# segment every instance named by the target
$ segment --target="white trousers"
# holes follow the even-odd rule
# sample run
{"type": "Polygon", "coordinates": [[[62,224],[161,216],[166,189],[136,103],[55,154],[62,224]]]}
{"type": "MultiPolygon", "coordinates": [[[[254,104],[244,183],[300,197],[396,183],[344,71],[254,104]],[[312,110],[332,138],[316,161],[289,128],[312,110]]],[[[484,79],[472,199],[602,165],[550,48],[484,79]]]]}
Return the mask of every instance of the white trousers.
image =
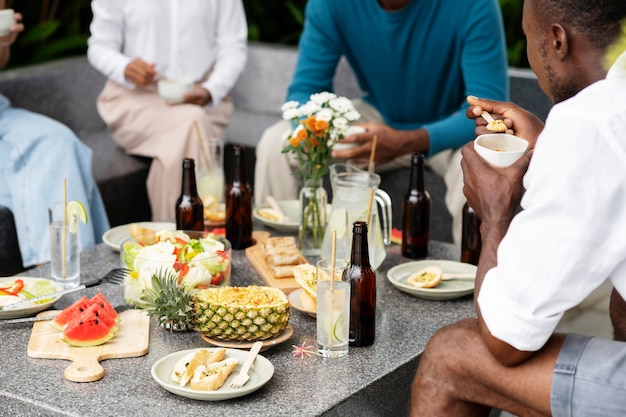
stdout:
{"type": "MultiPolygon", "coordinates": [[[[281,120],[265,130],[256,148],[255,183],[254,193],[255,205],[264,205],[267,196],[272,196],[279,200],[297,199],[299,191],[303,184],[292,172],[296,165],[292,154],[284,154],[280,152],[285,145],[282,139],[291,127],[291,121],[281,120]]],[[[452,217],[452,234],[455,243],[460,243],[462,222],[462,209],[466,200],[463,194],[463,178],[460,164],[461,158],[460,149],[448,149],[432,156],[426,161],[426,165],[443,178],[447,188],[445,199],[445,203],[452,217]]],[[[359,122],[371,121],[385,123],[379,112],[363,100],[357,99],[353,101],[356,109],[361,115],[359,122]]],[[[386,164],[376,167],[376,171],[381,172],[410,167],[411,154],[405,154],[386,164]]]]}

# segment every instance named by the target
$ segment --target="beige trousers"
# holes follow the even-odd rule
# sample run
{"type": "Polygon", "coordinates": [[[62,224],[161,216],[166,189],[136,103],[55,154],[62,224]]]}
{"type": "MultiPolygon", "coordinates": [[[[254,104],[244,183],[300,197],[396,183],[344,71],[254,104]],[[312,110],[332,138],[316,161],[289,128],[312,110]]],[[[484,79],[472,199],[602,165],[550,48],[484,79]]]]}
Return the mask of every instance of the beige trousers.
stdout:
{"type": "MultiPolygon", "coordinates": [[[[279,200],[297,199],[299,189],[302,187],[301,181],[291,173],[296,166],[294,157],[290,154],[281,154],[284,143],[282,139],[291,127],[290,121],[281,120],[265,130],[256,149],[255,183],[254,196],[256,205],[264,204],[267,196],[272,196],[279,200]]],[[[460,164],[461,158],[460,149],[450,149],[438,153],[427,160],[426,165],[443,178],[447,188],[445,199],[445,203],[452,217],[452,234],[455,243],[460,243],[462,222],[462,209],[466,200],[463,194],[463,178],[460,164]]],[[[373,121],[381,123],[385,123],[379,112],[363,100],[355,99],[354,105],[361,115],[359,122],[373,121]]],[[[376,171],[383,172],[410,166],[411,154],[405,154],[386,164],[376,167],[376,171]]]]}
{"type": "Polygon", "coordinates": [[[223,139],[228,120],[233,111],[232,100],[228,97],[215,107],[208,110],[197,105],[187,104],[169,105],[157,93],[155,87],[130,90],[109,80],[98,98],[97,105],[99,113],[109,128],[116,143],[129,154],[150,157],[152,161],[146,184],[152,212],[152,221],[175,221],[175,203],[181,191],[182,169],[182,158],[189,157],[200,160],[199,138],[194,127],[196,121],[203,139],[214,137],[223,139]]]}

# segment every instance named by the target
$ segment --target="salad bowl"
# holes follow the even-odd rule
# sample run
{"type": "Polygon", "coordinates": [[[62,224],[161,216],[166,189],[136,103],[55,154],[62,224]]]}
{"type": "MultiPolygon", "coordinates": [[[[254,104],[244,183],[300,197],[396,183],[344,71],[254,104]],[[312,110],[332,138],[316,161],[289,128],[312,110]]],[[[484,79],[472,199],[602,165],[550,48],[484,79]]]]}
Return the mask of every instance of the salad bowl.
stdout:
{"type": "Polygon", "coordinates": [[[177,283],[189,291],[218,286],[230,286],[232,255],[231,243],[223,237],[198,231],[164,230],[156,233],[156,240],[152,239],[148,245],[144,237],[138,236],[127,239],[120,245],[120,253],[122,265],[130,270],[125,280],[124,287],[124,297],[127,302],[134,305],[141,305],[141,296],[143,289],[152,287],[152,275],[168,271],[177,275],[177,283]]]}

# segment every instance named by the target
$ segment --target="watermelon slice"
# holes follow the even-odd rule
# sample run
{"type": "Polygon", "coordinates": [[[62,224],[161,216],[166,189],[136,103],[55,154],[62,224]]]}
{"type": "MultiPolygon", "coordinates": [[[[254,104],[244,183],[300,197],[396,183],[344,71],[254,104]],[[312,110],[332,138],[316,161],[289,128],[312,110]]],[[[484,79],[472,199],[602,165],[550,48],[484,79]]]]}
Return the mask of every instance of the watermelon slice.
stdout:
{"type": "Polygon", "coordinates": [[[106,311],[111,318],[115,319],[119,324],[120,319],[119,315],[110,303],[102,293],[98,293],[89,300],[93,303],[96,303],[106,311]]]}
{"type": "Polygon", "coordinates": [[[65,309],[57,315],[55,319],[50,322],[51,326],[59,330],[62,330],[64,325],[73,319],[77,317],[88,308],[91,304],[90,300],[87,297],[83,296],[65,309]]]}
{"type": "Polygon", "coordinates": [[[119,329],[118,321],[109,315],[108,312],[97,303],[93,303],[83,312],[77,317],[73,318],[64,325],[63,329],[76,325],[77,321],[83,320],[87,317],[91,317],[93,316],[103,321],[105,325],[110,327],[116,333],[119,329]]]}
{"type": "Polygon", "coordinates": [[[59,334],[59,338],[70,345],[84,347],[101,345],[113,338],[119,328],[116,321],[97,303],[93,303],[88,309],[83,312],[77,317],[70,321],[64,326],[63,331],[59,334]]]}

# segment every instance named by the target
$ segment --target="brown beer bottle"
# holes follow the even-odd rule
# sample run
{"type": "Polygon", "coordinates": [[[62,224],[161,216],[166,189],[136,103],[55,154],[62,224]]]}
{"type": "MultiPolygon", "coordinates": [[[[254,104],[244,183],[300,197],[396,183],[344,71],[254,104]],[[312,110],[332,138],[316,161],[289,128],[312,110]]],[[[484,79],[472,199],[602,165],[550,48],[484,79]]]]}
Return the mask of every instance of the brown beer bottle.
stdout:
{"type": "Polygon", "coordinates": [[[424,161],[422,153],[413,153],[411,161],[411,165],[409,187],[403,202],[403,223],[401,252],[404,257],[411,258],[425,258],[428,253],[428,247],[430,228],[430,212],[431,200],[429,194],[425,189],[424,184],[424,161]]]}
{"type": "Polygon", "coordinates": [[[178,230],[183,230],[204,231],[204,211],[202,201],[198,194],[197,190],[195,172],[195,166],[194,159],[190,158],[184,158],[182,164],[182,185],[181,194],[177,200],[175,208],[176,226],[178,230]]]}
{"type": "Polygon", "coordinates": [[[244,249],[252,244],[252,191],[246,179],[246,173],[243,147],[235,144],[233,154],[233,166],[232,181],[225,187],[225,219],[226,237],[230,242],[233,249],[244,249]]]}
{"type": "Polygon", "coordinates": [[[462,221],[461,254],[461,262],[477,265],[482,245],[480,230],[481,221],[474,210],[466,202],[463,208],[462,221]]]}
{"type": "Polygon", "coordinates": [[[367,223],[362,221],[358,221],[353,223],[353,235],[348,276],[351,286],[349,345],[354,346],[367,346],[374,343],[375,337],[376,295],[376,273],[371,267],[368,254],[367,223]]]}

